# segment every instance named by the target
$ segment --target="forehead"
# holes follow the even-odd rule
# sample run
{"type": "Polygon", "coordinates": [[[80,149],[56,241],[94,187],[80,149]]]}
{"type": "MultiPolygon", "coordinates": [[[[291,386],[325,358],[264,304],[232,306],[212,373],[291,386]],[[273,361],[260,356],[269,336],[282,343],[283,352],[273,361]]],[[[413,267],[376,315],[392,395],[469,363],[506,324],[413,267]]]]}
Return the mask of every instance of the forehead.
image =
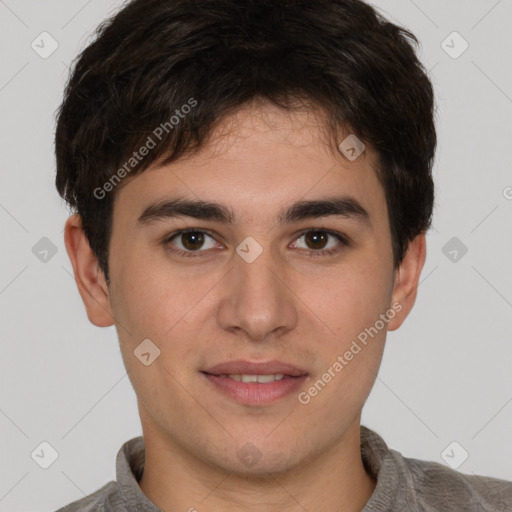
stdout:
{"type": "MultiPolygon", "coordinates": [[[[209,138],[198,153],[164,165],[156,163],[140,174],[131,178],[116,194],[115,209],[138,217],[153,204],[175,198],[186,198],[223,204],[233,212],[235,222],[243,222],[260,217],[271,216],[275,219],[285,206],[297,201],[332,196],[345,196],[355,198],[372,216],[379,215],[386,209],[384,193],[375,171],[376,155],[369,145],[356,160],[351,161],[338,150],[327,132],[323,117],[313,111],[289,112],[269,104],[247,105],[221,121],[211,133],[209,138]]],[[[349,136],[350,132],[340,130],[339,143],[349,136]]]]}

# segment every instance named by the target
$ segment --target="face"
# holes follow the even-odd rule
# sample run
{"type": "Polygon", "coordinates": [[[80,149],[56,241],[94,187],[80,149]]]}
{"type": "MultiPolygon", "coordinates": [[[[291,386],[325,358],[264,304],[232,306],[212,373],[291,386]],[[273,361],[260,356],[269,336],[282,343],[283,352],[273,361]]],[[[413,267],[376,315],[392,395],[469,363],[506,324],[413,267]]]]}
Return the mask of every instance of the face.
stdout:
{"type": "Polygon", "coordinates": [[[393,267],[390,230],[384,191],[374,171],[376,158],[370,147],[353,162],[330,149],[318,121],[311,113],[291,114],[267,105],[246,107],[226,120],[200,154],[163,166],[156,165],[129,180],[116,193],[109,258],[111,285],[106,290],[104,308],[88,307],[89,318],[99,326],[113,322],[104,316],[107,309],[115,320],[123,359],[136,392],[145,436],[156,435],[192,458],[229,471],[256,473],[285,471],[336,446],[351,426],[358,424],[362,407],[376,378],[383,352],[386,332],[399,326],[412,306],[418,274],[423,262],[422,246],[405,257],[401,280],[393,267]],[[177,200],[223,204],[234,217],[228,222],[211,209],[190,207],[176,216],[176,204],[163,204],[177,200]],[[224,375],[259,374],[274,382],[243,382],[224,375]],[[144,364],[134,353],[147,352],[144,364]]]}

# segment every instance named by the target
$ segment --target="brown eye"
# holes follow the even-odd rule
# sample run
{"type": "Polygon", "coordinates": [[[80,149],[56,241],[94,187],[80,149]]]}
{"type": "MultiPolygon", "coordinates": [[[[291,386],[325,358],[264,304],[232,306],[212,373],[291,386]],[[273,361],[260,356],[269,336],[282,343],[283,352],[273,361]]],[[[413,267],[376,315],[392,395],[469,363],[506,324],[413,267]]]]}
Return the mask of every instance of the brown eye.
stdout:
{"type": "Polygon", "coordinates": [[[172,251],[182,255],[199,255],[208,252],[207,249],[215,248],[216,243],[214,237],[207,232],[202,230],[190,229],[179,231],[163,240],[163,244],[172,251]],[[208,246],[208,240],[210,241],[208,246]]]}
{"type": "Polygon", "coordinates": [[[188,232],[180,234],[182,243],[185,249],[190,250],[196,250],[201,248],[204,243],[204,233],[200,232],[188,232]]]}
{"type": "Polygon", "coordinates": [[[326,234],[325,232],[319,231],[311,231],[305,234],[305,239],[309,247],[313,249],[324,249],[330,235],[326,234]]]}
{"type": "MultiPolygon", "coordinates": [[[[216,243],[215,235],[208,231],[189,228],[190,229],[181,230],[163,239],[162,243],[168,250],[180,256],[210,256],[212,252],[207,249],[219,249],[219,247],[216,243]]],[[[308,256],[314,257],[319,256],[334,256],[341,252],[342,248],[350,246],[349,240],[345,235],[327,230],[315,229],[311,229],[302,233],[291,246],[294,248],[305,249],[308,256]],[[296,241],[304,238],[303,246],[296,241]]]]}
{"type": "Polygon", "coordinates": [[[342,248],[350,245],[347,238],[340,233],[317,229],[311,229],[302,233],[293,245],[293,248],[306,249],[309,256],[315,257],[318,256],[334,256],[341,252],[342,248]],[[304,242],[300,243],[298,241],[304,238],[304,242]]]}

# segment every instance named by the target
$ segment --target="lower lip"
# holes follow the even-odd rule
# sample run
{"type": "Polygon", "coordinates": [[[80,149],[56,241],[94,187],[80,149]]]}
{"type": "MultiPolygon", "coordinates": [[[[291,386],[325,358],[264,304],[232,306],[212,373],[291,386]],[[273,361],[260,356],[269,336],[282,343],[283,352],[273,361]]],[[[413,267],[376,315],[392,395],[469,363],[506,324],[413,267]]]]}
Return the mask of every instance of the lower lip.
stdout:
{"type": "Polygon", "coordinates": [[[297,377],[285,377],[280,380],[267,383],[262,383],[254,382],[246,383],[226,377],[208,374],[203,372],[203,374],[215,387],[226,395],[245,405],[250,405],[254,406],[270,404],[296,391],[303,383],[308,375],[297,377]]]}

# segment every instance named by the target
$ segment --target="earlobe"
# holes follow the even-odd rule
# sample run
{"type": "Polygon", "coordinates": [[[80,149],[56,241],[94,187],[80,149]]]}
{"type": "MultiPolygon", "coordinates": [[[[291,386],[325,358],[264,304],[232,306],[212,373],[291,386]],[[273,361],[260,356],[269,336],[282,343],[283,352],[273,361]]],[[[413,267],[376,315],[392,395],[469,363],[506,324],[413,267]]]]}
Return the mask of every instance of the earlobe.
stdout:
{"type": "Polygon", "coordinates": [[[66,222],[64,236],[66,249],[72,265],[78,289],[85,306],[89,320],[98,327],[106,327],[114,324],[110,302],[109,292],[104,275],[99,266],[97,258],[90,247],[88,240],[82,228],[81,217],[77,214],[73,214],[66,222]]]}
{"type": "Polygon", "coordinates": [[[423,232],[410,242],[406,253],[399,268],[395,272],[395,282],[392,295],[392,300],[391,304],[399,304],[401,308],[395,307],[398,312],[395,316],[388,324],[388,331],[392,331],[398,329],[402,324],[412,309],[416,299],[419,280],[426,258],[426,241],[425,234],[423,232]]]}

